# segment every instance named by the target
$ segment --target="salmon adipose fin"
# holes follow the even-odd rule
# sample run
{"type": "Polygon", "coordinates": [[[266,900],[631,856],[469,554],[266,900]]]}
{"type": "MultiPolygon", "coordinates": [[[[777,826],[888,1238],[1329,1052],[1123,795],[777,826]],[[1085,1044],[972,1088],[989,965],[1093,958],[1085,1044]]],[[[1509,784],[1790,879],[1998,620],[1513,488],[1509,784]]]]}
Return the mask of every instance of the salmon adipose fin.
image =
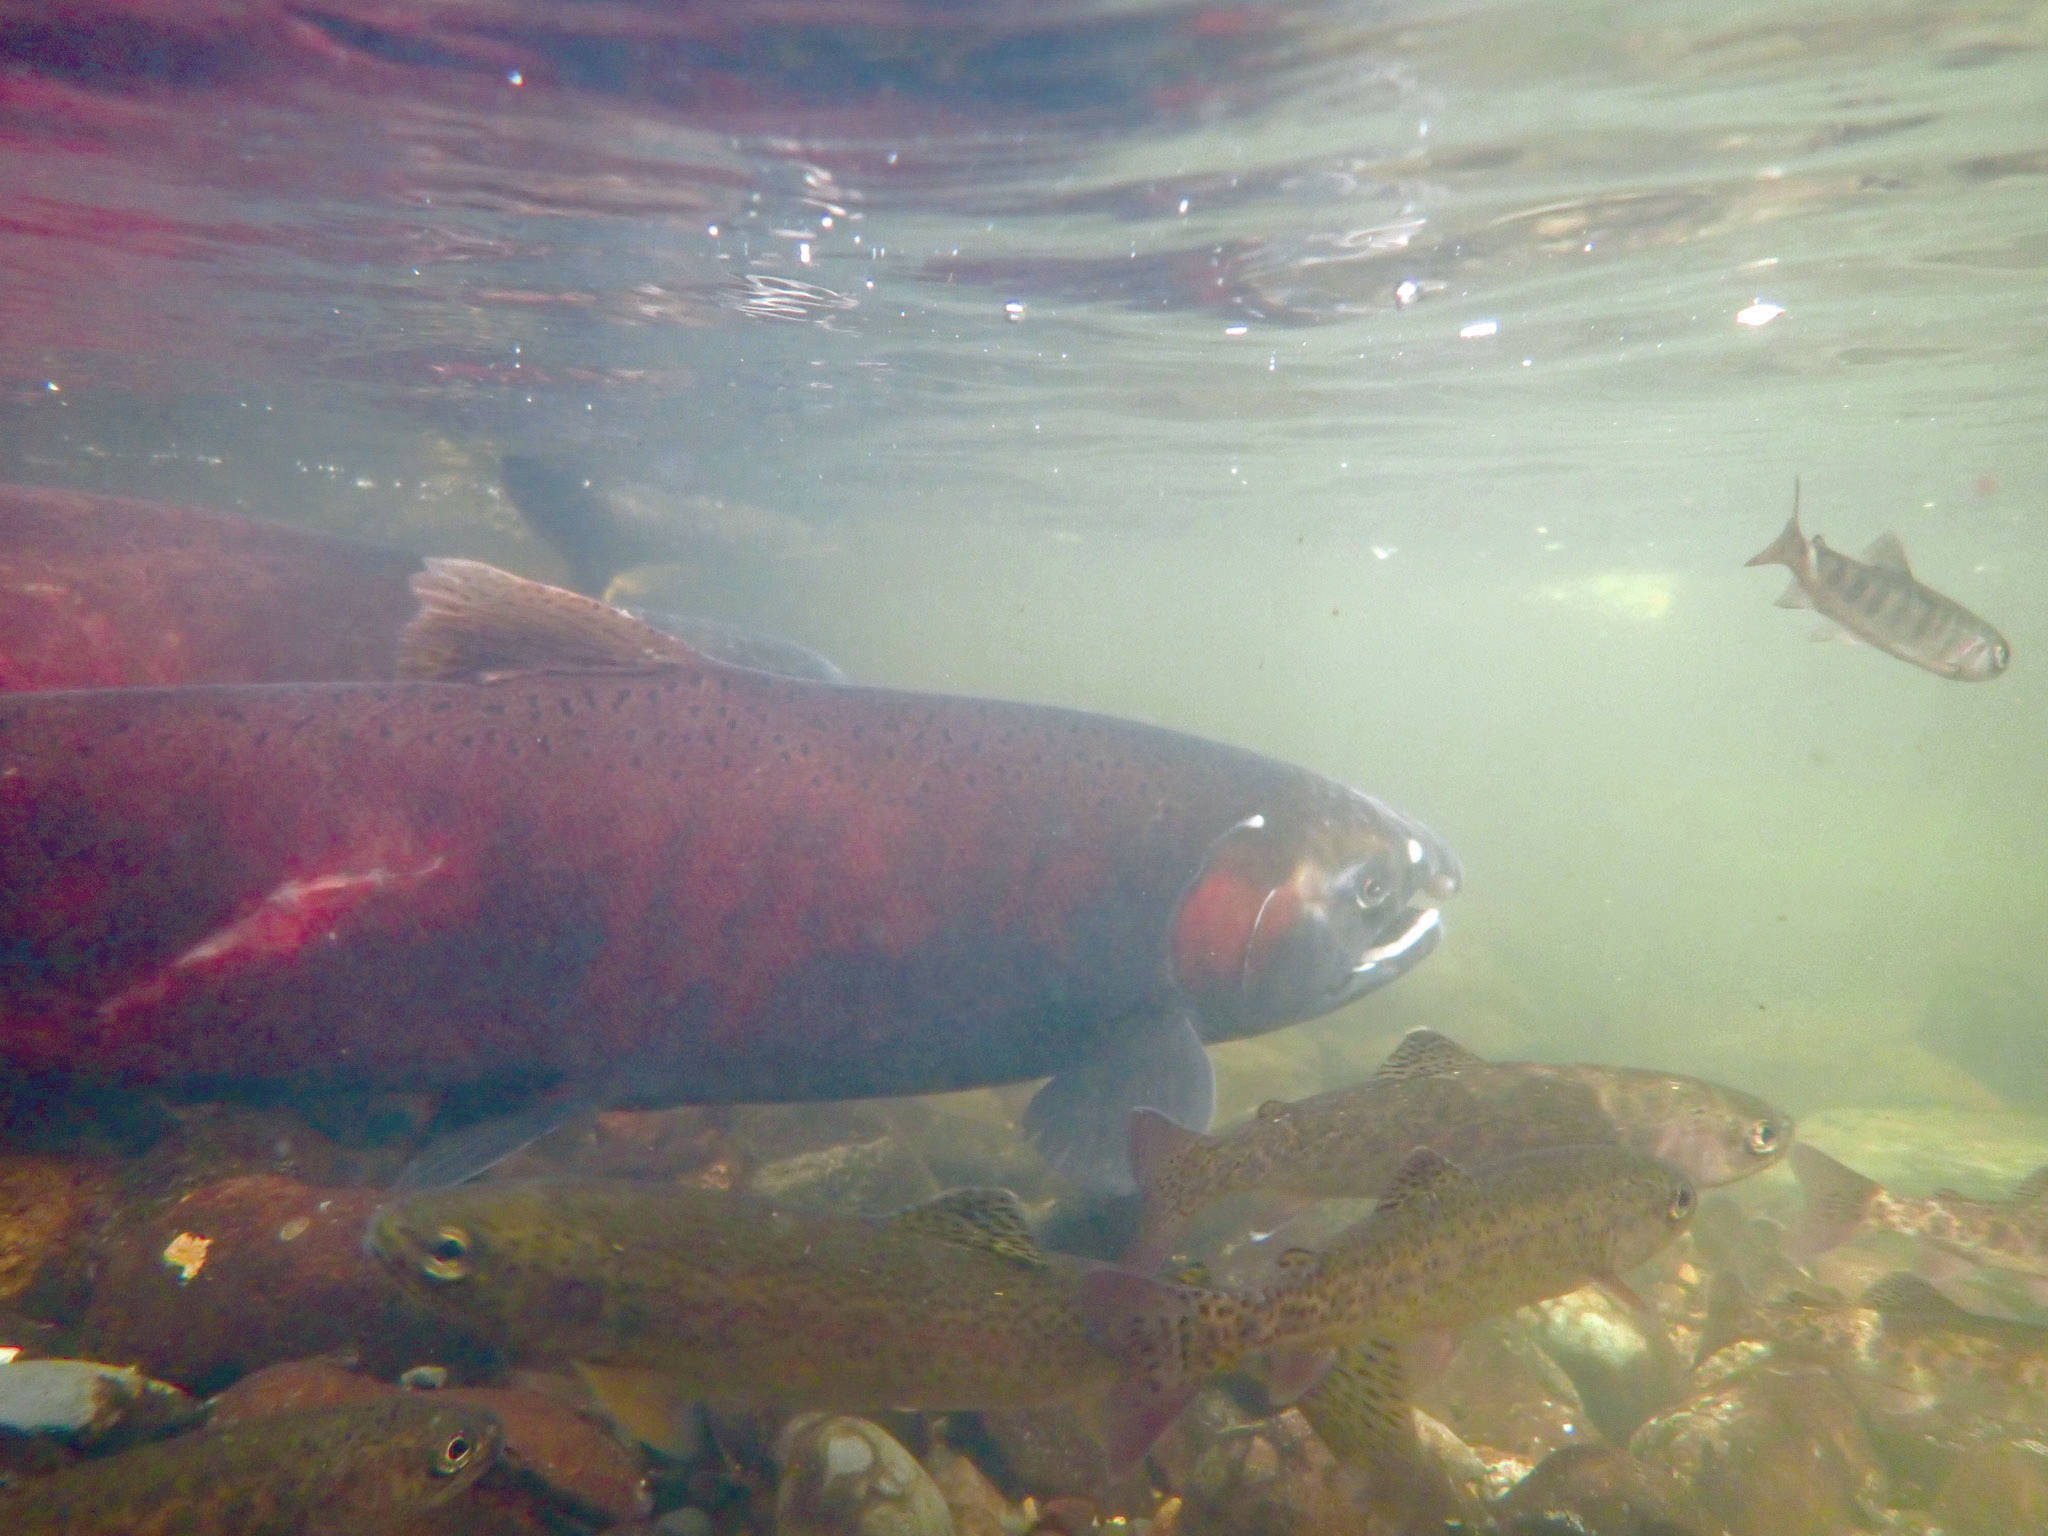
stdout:
{"type": "Polygon", "coordinates": [[[1796,1143],[1789,1154],[1792,1169],[1801,1187],[1804,1203],[1800,1216],[1784,1237],[1786,1255],[1802,1263],[1844,1242],[1859,1231],[1872,1204],[1883,1192],[1882,1187],[1809,1145],[1796,1143]]]}
{"type": "Polygon", "coordinates": [[[394,1193],[452,1187],[473,1178],[598,1107],[589,1099],[579,1095],[549,1095],[512,1114],[486,1119],[434,1138],[397,1174],[390,1188],[394,1193]]]}
{"type": "MultiPolygon", "coordinates": [[[[1787,524],[1773,542],[1745,562],[1746,566],[1783,564],[1792,570],[1796,579],[1811,572],[1810,546],[1799,524],[1799,479],[1795,477],[1794,507],[1787,524]]],[[[1789,593],[1778,600],[1780,606],[1806,606],[1786,602],[1789,593]]]]}
{"type": "Polygon", "coordinates": [[[1234,1363],[1242,1351],[1246,1304],[1228,1293],[1172,1284],[1103,1264],[1082,1277],[1077,1300],[1090,1335],[1123,1364],[1124,1372],[1110,1392],[1104,1420],[1110,1470],[1114,1476],[1136,1465],[1176,1419],[1210,1376],[1234,1363]]]}
{"type": "Polygon", "coordinates": [[[1189,1013],[1176,1008],[1133,1022],[1088,1059],[1050,1079],[1031,1100],[1022,1119],[1022,1129],[1043,1158],[1063,1174],[1094,1193],[1130,1195],[1139,1189],[1129,1159],[1131,1113],[1147,1107],[1184,1127],[1205,1132],[1215,1112],[1214,1070],[1189,1013]]]}
{"type": "Polygon", "coordinates": [[[684,642],[595,599],[524,578],[478,561],[434,558],[410,582],[422,606],[401,635],[397,668],[403,678],[437,681],[480,681],[511,674],[595,670],[638,670],[700,663],[704,658],[684,642]]]}

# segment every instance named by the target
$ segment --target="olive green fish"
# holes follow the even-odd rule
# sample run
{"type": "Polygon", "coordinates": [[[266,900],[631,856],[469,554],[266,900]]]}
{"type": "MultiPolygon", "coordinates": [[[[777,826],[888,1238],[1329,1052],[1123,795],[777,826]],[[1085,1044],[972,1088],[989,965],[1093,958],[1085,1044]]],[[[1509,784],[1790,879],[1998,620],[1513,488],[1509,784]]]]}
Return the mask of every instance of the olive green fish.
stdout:
{"type": "Polygon", "coordinates": [[[481,1409],[417,1394],[340,1407],[295,1411],[228,1424],[79,1464],[0,1493],[0,1530],[11,1536],[376,1536],[399,1529],[465,1491],[498,1455],[502,1433],[495,1417],[481,1409]]]}
{"type": "Polygon", "coordinates": [[[1928,671],[1954,680],[1977,681],[1997,677],[2010,664],[2010,646],[1993,626],[1958,603],[1918,581],[1911,573],[1901,542],[1890,532],[1880,535],[1858,560],[1833,551],[1818,534],[1808,539],[1800,527],[1796,478],[1794,508],[1786,527],[1772,543],[1745,563],[1751,566],[1781,564],[1792,570],[1792,582],[1777,601],[1784,608],[1813,608],[1857,638],[1928,671]]]}
{"type": "Polygon", "coordinates": [[[1294,1250],[1283,1258],[1281,1274],[1262,1290],[1242,1294],[1166,1284],[1126,1270],[1098,1269],[1084,1283],[1083,1301],[1100,1338],[1128,1368],[1111,1397],[1111,1455],[1118,1465],[1134,1461],[1172,1420],[1203,1380],[1251,1354],[1266,1354],[1278,1396],[1315,1382],[1338,1350],[1336,1365],[1301,1403],[1310,1420],[1339,1453],[1364,1459],[1375,1447],[1404,1445],[1411,1433],[1399,1351],[1408,1340],[1469,1325],[1597,1281],[1620,1289],[1619,1274],[1647,1260],[1687,1228],[1697,1201],[1694,1186],[1682,1173],[1643,1153],[1617,1146],[1563,1146],[1515,1154],[1465,1170],[1428,1147],[1409,1154],[1374,1211],[1319,1252],[1294,1250]]]}
{"type": "Polygon", "coordinates": [[[1890,1231],[1921,1239],[1934,1248],[1975,1264],[2036,1279],[2048,1278],[2048,1165],[2029,1174],[2004,1200],[1982,1200],[1944,1189],[1925,1197],[1902,1197],[1812,1147],[1803,1145],[1793,1149],[1791,1165],[1805,1198],[1801,1215],[1784,1239],[1787,1255],[1803,1262],[1864,1232],[1890,1231]]]}
{"type": "Polygon", "coordinates": [[[1013,1196],[1002,1190],[961,1190],[883,1220],[781,1206],[749,1196],[703,1188],[568,1182],[505,1183],[421,1192],[384,1207],[371,1221],[368,1244],[406,1287],[519,1356],[658,1372],[692,1395],[847,1409],[956,1409],[1049,1402],[1105,1393],[1118,1374],[1116,1361],[1092,1341],[1076,1305],[1080,1263],[1039,1249],[1013,1196]]]}
{"type": "Polygon", "coordinates": [[[1590,1065],[1489,1062],[1433,1030],[1416,1030],[1406,1036],[1373,1078],[1296,1102],[1268,1102],[1251,1118],[1214,1135],[1194,1134],[1153,1111],[1139,1110],[1131,1118],[1131,1160],[1144,1198],[1138,1233],[1124,1262],[1137,1270],[1155,1269],[1188,1219],[1219,1200],[1254,1191],[1303,1200],[1376,1197],[1409,1152],[1421,1145],[1474,1164],[1547,1146],[1615,1143],[1660,1158],[1703,1187],[1722,1186],[1779,1162],[1794,1136],[1792,1118],[1748,1093],[1664,1072],[1590,1065]]]}

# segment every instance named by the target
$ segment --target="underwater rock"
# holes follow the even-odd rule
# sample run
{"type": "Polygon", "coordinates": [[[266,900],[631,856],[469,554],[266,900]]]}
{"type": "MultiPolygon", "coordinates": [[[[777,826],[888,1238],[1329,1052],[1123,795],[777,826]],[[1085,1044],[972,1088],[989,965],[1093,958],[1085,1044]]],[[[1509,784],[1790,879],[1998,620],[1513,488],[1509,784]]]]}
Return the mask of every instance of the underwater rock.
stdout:
{"type": "Polygon", "coordinates": [[[849,1415],[804,1413],[789,1421],[777,1442],[777,1459],[782,1469],[776,1497],[775,1524],[777,1536],[954,1536],[953,1517],[937,1485],[906,1449],[878,1425],[849,1415]]]}
{"type": "Polygon", "coordinates": [[[1582,1531],[1604,1536],[1715,1536],[1720,1527],[1700,1510],[1684,1485],[1609,1446],[1573,1445],[1552,1453],[1494,1505],[1493,1513],[1505,1536],[1546,1536],[1559,1531],[1582,1531]]]}
{"type": "Polygon", "coordinates": [[[1958,1458],[1933,1503],[1931,1513],[1937,1526],[1948,1536],[2010,1536],[2016,1532],[2048,1530],[2048,1446],[2037,1440],[1997,1441],[1973,1448],[1958,1458]]]}
{"type": "Polygon", "coordinates": [[[1478,1513],[1469,1478],[1485,1469],[1460,1446],[1457,1462],[1447,1466],[1438,1450],[1456,1441],[1440,1428],[1423,1428],[1419,1436],[1415,1478],[1390,1479],[1339,1463],[1298,1411],[1289,1410],[1263,1423],[1216,1440],[1195,1465],[1181,1489],[1183,1505],[1173,1523],[1180,1536],[1391,1536],[1413,1529],[1435,1530],[1451,1514],[1478,1513]]]}
{"type": "Polygon", "coordinates": [[[0,1435],[55,1437],[78,1449],[101,1450],[183,1428],[203,1415],[200,1405],[177,1387],[149,1379],[133,1368],[70,1359],[36,1359],[0,1363],[0,1435]]]}
{"type": "MultiPolygon", "coordinates": [[[[992,1448],[995,1479],[1015,1498],[1029,1493],[1042,1501],[1063,1496],[1083,1496],[1107,1513],[1149,1513],[1154,1503],[1140,1473],[1129,1474],[1110,1485],[1104,1443],[1089,1414],[1076,1411],[1073,1405],[1055,1404],[984,1410],[979,1416],[992,1448]]],[[[1201,1398],[1190,1414],[1200,1411],[1201,1398]]]]}
{"type": "Polygon", "coordinates": [[[1733,1536],[1829,1536],[1873,1522],[1886,1500],[1886,1475],[1850,1397],[1827,1371],[1812,1367],[1784,1367],[1766,1363],[1750,1368],[1688,1398],[1644,1424],[1631,1439],[1628,1452],[1652,1470],[1674,1477],[1693,1491],[1701,1507],[1733,1536]]]}
{"type": "Polygon", "coordinates": [[[1533,1336],[1545,1354],[1562,1369],[1576,1389],[1587,1419],[1608,1439],[1620,1445],[1649,1416],[1672,1401],[1683,1382],[1683,1368],[1667,1337],[1645,1335],[1642,1320],[1598,1288],[1588,1287],[1531,1308],[1533,1336]]]}
{"type": "Polygon", "coordinates": [[[748,1183],[749,1191],[780,1203],[817,1206],[872,1215],[884,1215],[933,1198],[940,1192],[938,1183],[924,1163],[892,1134],[867,1140],[841,1144],[764,1163],[755,1169],[748,1183]]]}
{"type": "Polygon", "coordinates": [[[77,1236],[107,1192],[111,1177],[97,1165],[34,1155],[0,1155],[0,1302],[11,1301],[26,1291],[48,1262],[77,1236]]]}
{"type": "Polygon", "coordinates": [[[932,1447],[924,1458],[924,1467],[948,1507],[956,1536],[1022,1536],[1034,1522],[1020,1509],[1011,1505],[971,1458],[942,1444],[932,1447]]]}
{"type": "Polygon", "coordinates": [[[1539,1348],[1518,1320],[1501,1320],[1466,1331],[1440,1375],[1418,1381],[1415,1400],[1464,1441],[1485,1445],[1536,1462],[1562,1447],[1577,1443],[1593,1432],[1571,1377],[1539,1348]]]}
{"type": "Polygon", "coordinates": [[[357,1349],[371,1374],[392,1375],[423,1360],[473,1357],[476,1349],[453,1325],[428,1316],[411,1304],[363,1249],[362,1234],[381,1196],[376,1190],[313,1187],[274,1174],[254,1174],[220,1180],[171,1203],[120,1217],[97,1243],[97,1281],[80,1329],[93,1353],[139,1361],[154,1373],[204,1393],[262,1366],[348,1348],[357,1349]]]}

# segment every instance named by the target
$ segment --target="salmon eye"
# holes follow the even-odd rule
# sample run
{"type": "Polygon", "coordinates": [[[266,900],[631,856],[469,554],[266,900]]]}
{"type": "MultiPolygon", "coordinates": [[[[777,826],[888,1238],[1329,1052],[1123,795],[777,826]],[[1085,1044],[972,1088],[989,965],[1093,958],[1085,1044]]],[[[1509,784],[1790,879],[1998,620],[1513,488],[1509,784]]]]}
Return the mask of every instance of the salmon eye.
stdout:
{"type": "Polygon", "coordinates": [[[458,1433],[450,1437],[441,1450],[436,1461],[436,1472],[441,1476],[451,1475],[460,1470],[474,1456],[475,1444],[467,1434],[458,1433]]]}
{"type": "Polygon", "coordinates": [[[1667,1214],[1672,1221],[1682,1221],[1688,1219],[1693,1213],[1697,1198],[1692,1186],[1682,1184],[1673,1194],[1668,1207],[1667,1214]]]}
{"type": "Polygon", "coordinates": [[[445,1227],[438,1231],[426,1248],[426,1258],[422,1265],[423,1272],[435,1280],[450,1281],[461,1278],[468,1272],[469,1237],[461,1228],[445,1227]]]}
{"type": "Polygon", "coordinates": [[[2000,642],[1993,646],[1992,657],[1994,668],[2002,671],[2009,663],[2010,655],[2009,648],[2004,642],[2000,642]]]}
{"type": "Polygon", "coordinates": [[[1359,881],[1355,889],[1355,901],[1362,910],[1369,910],[1384,901],[1390,889],[1389,882],[1377,876],[1366,876],[1359,881]]]}
{"type": "Polygon", "coordinates": [[[1779,1148],[1781,1141],[1781,1133],[1773,1121],[1765,1119],[1753,1123],[1747,1132],[1746,1141],[1748,1148],[1754,1155],[1767,1156],[1774,1154],[1779,1148]]]}

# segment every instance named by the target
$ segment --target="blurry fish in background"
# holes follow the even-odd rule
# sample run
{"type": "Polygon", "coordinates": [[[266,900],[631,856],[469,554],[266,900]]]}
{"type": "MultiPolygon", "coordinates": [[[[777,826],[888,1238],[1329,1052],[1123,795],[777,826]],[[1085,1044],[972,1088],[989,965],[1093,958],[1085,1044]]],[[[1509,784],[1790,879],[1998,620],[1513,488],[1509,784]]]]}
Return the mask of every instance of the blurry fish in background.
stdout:
{"type": "Polygon", "coordinates": [[[1774,1166],[1793,1141],[1792,1117],[1747,1093],[1671,1073],[1606,1066],[1487,1061],[1434,1030],[1410,1031],[1372,1079],[1295,1102],[1267,1102],[1249,1119],[1213,1135],[1200,1135],[1146,1109],[1133,1112],[1130,1157],[1144,1197],[1140,1231],[1125,1263],[1147,1271],[1165,1258],[1175,1236],[1199,1210],[1239,1195],[1260,1191],[1290,1201],[1373,1198],[1395,1176],[1403,1158],[1420,1145],[1470,1162],[1567,1144],[1621,1144],[1664,1160],[1704,1188],[1725,1184],[1774,1166]]]}
{"type": "Polygon", "coordinates": [[[1854,637],[1935,674],[1961,681],[1989,680],[2009,665],[2010,649],[2002,635],[1984,619],[1913,578],[1900,540],[1888,532],[1879,536],[1858,560],[1835,552],[1818,535],[1806,537],[1798,521],[1799,486],[1796,478],[1794,508],[1786,527],[1772,543],[1745,563],[1751,566],[1783,564],[1793,572],[1792,582],[1777,601],[1782,608],[1813,608],[1854,637]]]}
{"type": "Polygon", "coordinates": [[[502,487],[527,523],[564,559],[575,591],[603,599],[718,661],[815,681],[844,682],[845,674],[834,662],[798,643],[713,619],[646,607],[633,600],[645,583],[646,568],[689,559],[692,549],[717,550],[722,560],[744,545],[776,552],[812,552],[818,536],[798,520],[701,497],[680,500],[663,513],[606,489],[578,468],[536,455],[506,453],[501,462],[502,487]]]}
{"type": "Polygon", "coordinates": [[[2003,1200],[1982,1200],[1944,1189],[1925,1197],[1900,1197],[1813,1147],[1802,1144],[1791,1149],[1791,1165],[1806,1201],[1799,1220],[1785,1237],[1787,1255],[1803,1262],[1866,1232],[1893,1232],[1921,1240],[1937,1252],[1970,1265],[2006,1271],[2035,1281],[2048,1281],[2048,1166],[2031,1173],[2003,1200]]]}

